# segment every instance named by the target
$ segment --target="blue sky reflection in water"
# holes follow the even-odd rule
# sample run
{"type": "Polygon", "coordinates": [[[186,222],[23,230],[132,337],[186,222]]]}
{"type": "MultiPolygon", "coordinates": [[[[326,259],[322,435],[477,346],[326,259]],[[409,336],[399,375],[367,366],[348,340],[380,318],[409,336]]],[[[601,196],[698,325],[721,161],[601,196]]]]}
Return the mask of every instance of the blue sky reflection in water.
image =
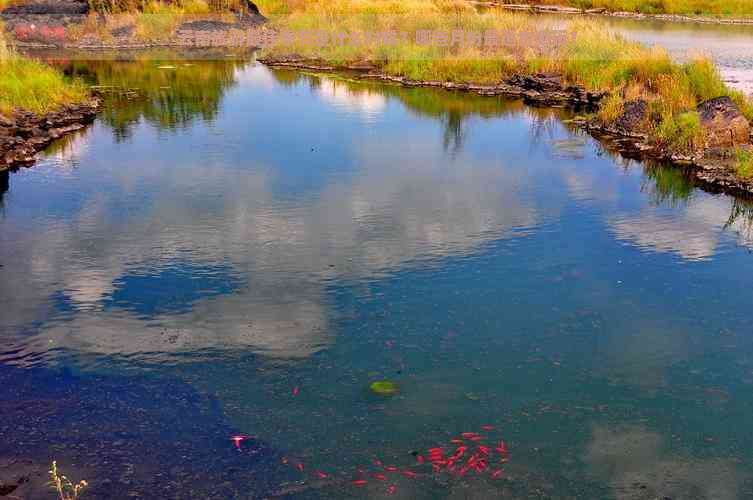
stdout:
{"type": "MultiPolygon", "coordinates": [[[[146,102],[116,105],[89,129],[49,153],[36,167],[11,174],[0,215],[1,362],[22,370],[66,370],[82,380],[108,376],[109,384],[184,383],[198,394],[193,403],[201,417],[220,424],[191,429],[194,438],[216,443],[218,455],[236,453],[230,433],[255,436],[277,452],[306,465],[306,473],[283,476],[278,486],[295,498],[391,496],[377,480],[356,491],[345,481],[313,481],[313,470],[346,475],[377,457],[403,467],[415,462],[410,452],[444,444],[462,432],[494,424],[507,442],[512,457],[501,480],[469,477],[461,481],[401,480],[394,495],[405,498],[530,498],[742,498],[751,494],[751,434],[745,431],[753,407],[749,286],[752,273],[750,211],[746,202],[697,190],[677,171],[619,160],[589,138],[567,129],[565,111],[527,108],[518,102],[275,71],[249,64],[200,62],[221,76],[206,110],[177,105],[179,90],[158,89],[146,102]],[[385,400],[368,393],[369,383],[384,378],[398,382],[401,393],[385,400]]],[[[166,462],[163,474],[187,495],[194,487],[166,462]]],[[[254,484],[234,484],[235,497],[254,496],[254,484]]],[[[129,63],[89,62],[92,79],[104,66],[129,63]]],[[[147,437],[133,431],[127,438],[136,442],[147,437]]],[[[102,436],[104,454],[112,443],[102,436]]]]}

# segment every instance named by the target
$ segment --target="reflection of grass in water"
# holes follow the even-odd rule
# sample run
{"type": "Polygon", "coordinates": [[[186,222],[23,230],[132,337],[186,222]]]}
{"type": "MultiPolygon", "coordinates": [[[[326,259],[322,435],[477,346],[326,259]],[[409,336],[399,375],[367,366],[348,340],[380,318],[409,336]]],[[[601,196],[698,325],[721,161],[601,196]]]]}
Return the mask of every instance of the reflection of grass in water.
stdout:
{"type": "Polygon", "coordinates": [[[753,234],[753,200],[738,198],[732,198],[729,218],[723,227],[726,229],[739,223],[739,229],[744,236],[749,237],[753,234]]]}
{"type": "Polygon", "coordinates": [[[668,167],[657,164],[647,164],[644,169],[644,177],[641,188],[642,191],[648,194],[650,202],[655,205],[660,205],[666,203],[672,207],[676,207],[685,204],[690,197],[694,188],[692,183],[685,173],[680,169],[668,167]]]}
{"type": "Polygon", "coordinates": [[[72,62],[71,72],[99,85],[123,89],[135,89],[141,98],[127,101],[112,97],[103,114],[104,121],[113,128],[118,136],[127,136],[130,126],[142,118],[161,128],[184,127],[198,117],[211,121],[218,112],[219,104],[226,89],[235,84],[235,69],[246,63],[238,61],[207,61],[199,60],[188,63],[162,62],[158,60],[131,60],[127,61],[88,61],[84,63],[72,62]],[[158,69],[163,65],[174,65],[176,69],[158,69]]]}
{"type": "Polygon", "coordinates": [[[337,85],[341,85],[354,94],[363,93],[373,93],[389,97],[396,97],[409,108],[423,115],[438,117],[454,112],[464,116],[475,114],[488,118],[503,116],[521,111],[526,108],[521,101],[497,97],[491,97],[465,92],[454,92],[445,90],[429,88],[414,88],[396,85],[355,80],[337,75],[328,75],[324,76],[304,73],[285,69],[272,69],[271,73],[277,82],[285,86],[293,86],[304,80],[308,81],[310,85],[317,86],[322,78],[326,78],[337,85]]]}
{"type": "Polygon", "coordinates": [[[492,97],[464,92],[457,92],[425,87],[415,88],[396,85],[355,80],[335,75],[324,76],[293,71],[273,69],[271,73],[278,82],[288,87],[307,81],[311,88],[319,88],[324,78],[335,86],[341,86],[355,96],[362,94],[376,94],[397,99],[408,109],[419,115],[434,118],[442,121],[444,129],[443,143],[446,149],[450,148],[456,152],[462,149],[465,136],[464,126],[467,119],[473,116],[478,116],[485,119],[497,118],[512,115],[524,111],[537,117],[550,117],[554,111],[550,109],[526,107],[521,100],[514,100],[501,97],[492,97]]]}

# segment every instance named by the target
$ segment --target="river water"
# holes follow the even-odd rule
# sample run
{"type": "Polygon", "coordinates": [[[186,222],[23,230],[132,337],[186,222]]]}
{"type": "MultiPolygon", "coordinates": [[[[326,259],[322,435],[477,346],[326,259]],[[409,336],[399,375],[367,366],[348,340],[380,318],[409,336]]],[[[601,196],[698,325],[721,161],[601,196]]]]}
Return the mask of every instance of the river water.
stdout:
{"type": "Polygon", "coordinates": [[[525,107],[519,101],[375,84],[275,70],[243,61],[148,61],[67,63],[66,69],[96,82],[139,88],[140,98],[114,101],[91,127],[53,147],[36,166],[9,174],[0,199],[0,471],[10,475],[22,464],[45,466],[54,458],[72,477],[89,479],[91,498],[388,498],[690,498],[723,500],[750,497],[753,436],[748,430],[753,409],[753,341],[750,328],[753,235],[749,202],[697,189],[679,170],[628,161],[567,126],[568,111],[525,107]],[[462,432],[479,432],[492,449],[503,439],[509,454],[492,452],[492,469],[457,476],[417,463],[429,447],[455,447],[462,432]],[[368,386],[383,379],[398,384],[397,395],[378,396],[368,386]]]}

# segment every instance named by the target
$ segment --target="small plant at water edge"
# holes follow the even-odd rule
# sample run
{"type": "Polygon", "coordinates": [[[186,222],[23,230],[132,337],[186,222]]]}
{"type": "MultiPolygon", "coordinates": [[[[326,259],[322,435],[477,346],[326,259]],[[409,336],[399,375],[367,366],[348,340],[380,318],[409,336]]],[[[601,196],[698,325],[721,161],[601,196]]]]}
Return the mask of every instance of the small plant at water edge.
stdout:
{"type": "Polygon", "coordinates": [[[740,148],[738,148],[736,152],[736,157],[735,172],[741,177],[749,179],[749,178],[753,177],[753,151],[740,148]]]}
{"type": "Polygon", "coordinates": [[[75,484],[70,481],[66,476],[59,473],[57,466],[56,461],[53,461],[49,472],[51,479],[50,483],[52,487],[57,493],[60,500],[77,500],[88,485],[88,481],[82,480],[75,484]]]}

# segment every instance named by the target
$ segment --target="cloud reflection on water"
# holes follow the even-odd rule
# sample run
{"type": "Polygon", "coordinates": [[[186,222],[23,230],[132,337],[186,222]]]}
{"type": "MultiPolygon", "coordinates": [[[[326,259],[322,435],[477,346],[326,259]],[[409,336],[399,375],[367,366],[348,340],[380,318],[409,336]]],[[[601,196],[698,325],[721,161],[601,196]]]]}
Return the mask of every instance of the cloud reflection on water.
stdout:
{"type": "MultiPolygon", "coordinates": [[[[170,184],[170,191],[159,192],[138,207],[129,204],[134,181],[121,185],[119,172],[103,174],[104,181],[114,183],[114,196],[94,195],[67,217],[42,221],[33,228],[14,227],[14,246],[24,250],[6,270],[0,293],[11,301],[1,321],[8,331],[24,332],[41,317],[47,318],[32,336],[18,338],[27,352],[45,351],[51,345],[88,353],[126,356],[143,353],[152,359],[162,354],[209,349],[246,349],[273,357],[295,358],[308,356],[333,341],[324,291],[330,280],[372,279],[416,262],[462,255],[476,250],[486,241],[518,235],[514,230],[532,227],[537,221],[536,211],[521,201],[518,191],[522,178],[496,166],[475,164],[468,157],[449,162],[432,144],[398,141],[385,148],[355,143],[353,153],[359,167],[353,177],[332,180],[317,193],[294,200],[278,198],[275,193],[276,170],[259,165],[243,170],[196,163],[181,166],[179,176],[136,161],[127,175],[150,184],[170,184]],[[103,307],[118,290],[119,283],[140,270],[172,265],[186,258],[195,264],[222,262],[242,284],[237,290],[196,300],[188,312],[158,311],[145,319],[126,308],[103,307]],[[71,311],[58,312],[50,298],[61,291],[71,306],[71,311]],[[18,290],[11,284],[31,279],[32,285],[18,290]],[[221,199],[207,202],[206,193],[221,193],[221,199]]],[[[89,150],[84,148],[79,163],[86,163],[89,150]]]]}

